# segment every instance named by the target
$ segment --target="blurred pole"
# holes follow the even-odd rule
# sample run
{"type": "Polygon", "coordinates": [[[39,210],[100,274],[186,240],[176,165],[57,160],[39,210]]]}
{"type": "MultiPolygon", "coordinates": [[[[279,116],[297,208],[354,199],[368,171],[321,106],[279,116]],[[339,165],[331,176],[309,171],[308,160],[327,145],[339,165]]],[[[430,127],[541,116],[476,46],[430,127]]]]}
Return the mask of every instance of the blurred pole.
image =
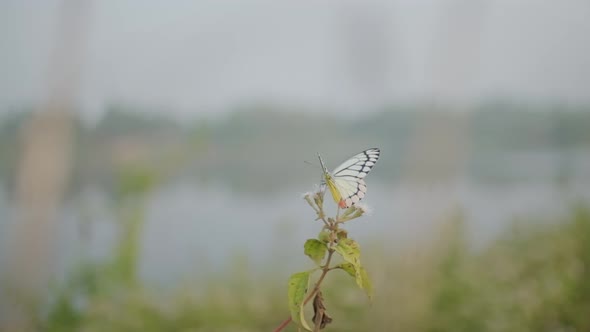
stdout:
{"type": "Polygon", "coordinates": [[[448,181],[457,180],[457,177],[465,173],[465,167],[468,157],[470,137],[469,125],[473,102],[467,96],[476,76],[480,55],[480,47],[488,7],[485,0],[451,0],[444,3],[439,20],[433,29],[434,43],[430,53],[430,61],[428,65],[432,74],[432,83],[431,90],[433,111],[418,124],[409,148],[410,155],[405,158],[407,162],[404,177],[411,179],[440,179],[448,181]],[[435,109],[441,106],[453,111],[453,116],[448,112],[440,113],[435,109]]]}
{"type": "Polygon", "coordinates": [[[56,259],[55,242],[57,235],[59,209],[66,186],[71,164],[70,160],[71,156],[75,107],[81,73],[84,48],[87,37],[88,20],[90,12],[90,0],[64,0],[59,9],[55,39],[57,44],[49,60],[48,91],[45,101],[21,129],[21,152],[15,190],[16,221],[10,246],[7,275],[8,295],[0,298],[0,331],[24,331],[39,330],[34,325],[33,310],[43,303],[52,273],[52,267],[56,259]]]}
{"type": "Polygon", "coordinates": [[[363,108],[374,109],[378,107],[383,107],[384,103],[390,101],[393,89],[392,76],[394,68],[398,78],[402,67],[396,66],[400,59],[396,47],[398,47],[395,27],[392,18],[392,5],[387,3],[360,3],[343,3],[341,16],[343,49],[342,53],[345,57],[342,71],[346,82],[350,82],[350,90],[354,92],[351,96],[353,100],[347,100],[353,108],[363,108]]]}

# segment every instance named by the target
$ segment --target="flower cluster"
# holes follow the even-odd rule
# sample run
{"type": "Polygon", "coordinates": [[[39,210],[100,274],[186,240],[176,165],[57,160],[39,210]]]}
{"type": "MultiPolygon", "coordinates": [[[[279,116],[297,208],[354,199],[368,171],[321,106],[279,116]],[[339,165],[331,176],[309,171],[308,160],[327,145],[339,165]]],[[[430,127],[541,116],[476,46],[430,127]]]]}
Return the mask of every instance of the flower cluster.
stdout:
{"type": "MultiPolygon", "coordinates": [[[[338,223],[343,223],[360,217],[366,214],[371,213],[371,210],[366,204],[358,203],[342,210],[338,208],[338,213],[335,222],[338,223]]],[[[323,208],[324,200],[324,195],[325,191],[321,190],[317,190],[313,192],[308,192],[303,195],[304,200],[313,208],[317,215],[317,220],[325,220],[325,216],[323,208]]]]}

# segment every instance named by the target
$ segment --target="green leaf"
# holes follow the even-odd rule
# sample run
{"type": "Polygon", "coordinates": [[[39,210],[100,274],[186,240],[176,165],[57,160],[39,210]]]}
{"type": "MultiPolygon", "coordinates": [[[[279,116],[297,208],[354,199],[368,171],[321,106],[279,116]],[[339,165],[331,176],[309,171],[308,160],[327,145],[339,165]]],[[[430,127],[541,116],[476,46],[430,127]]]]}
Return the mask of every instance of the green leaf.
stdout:
{"type": "Polygon", "coordinates": [[[356,270],[352,264],[350,263],[342,263],[334,267],[337,268],[341,269],[346,272],[353,277],[357,276],[356,275],[356,270]]]}
{"type": "Polygon", "coordinates": [[[289,281],[288,294],[289,308],[291,315],[292,320],[299,325],[310,332],[311,330],[305,320],[304,315],[303,307],[306,293],[308,289],[310,277],[310,270],[305,272],[295,273],[290,277],[289,281]]]}
{"type": "Polygon", "coordinates": [[[360,250],[359,246],[357,242],[351,239],[346,238],[340,240],[335,248],[336,252],[340,254],[345,261],[351,264],[354,272],[354,276],[356,281],[358,285],[362,288],[362,282],[360,257],[360,250]]]}
{"type": "Polygon", "coordinates": [[[360,248],[357,242],[349,238],[345,238],[340,240],[335,248],[336,252],[341,255],[343,259],[347,262],[352,264],[358,272],[360,265],[360,248]]]}
{"type": "Polygon", "coordinates": [[[326,244],[316,239],[309,239],[305,242],[304,249],[304,253],[308,256],[319,266],[323,260],[327,252],[327,248],[326,244]]]}
{"type": "Polygon", "coordinates": [[[361,289],[363,289],[369,298],[371,300],[374,294],[373,291],[373,287],[368,275],[367,271],[362,267],[359,268],[358,273],[354,265],[350,263],[343,263],[334,267],[341,269],[346,272],[351,276],[354,277],[357,284],[361,289]]]}
{"type": "MultiPolygon", "coordinates": [[[[374,290],[371,281],[365,268],[361,266],[360,272],[361,278],[362,276],[362,281],[361,285],[359,285],[365,292],[370,300],[372,299],[374,294],[374,290]]],[[[357,283],[358,285],[358,281],[357,279],[357,283]]]]}

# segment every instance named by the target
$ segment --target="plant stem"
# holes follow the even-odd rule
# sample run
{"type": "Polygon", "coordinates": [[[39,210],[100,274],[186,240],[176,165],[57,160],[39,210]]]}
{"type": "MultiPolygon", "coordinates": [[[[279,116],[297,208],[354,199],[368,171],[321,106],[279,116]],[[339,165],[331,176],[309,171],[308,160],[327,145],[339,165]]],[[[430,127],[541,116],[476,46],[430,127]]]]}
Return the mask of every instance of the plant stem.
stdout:
{"type": "Polygon", "coordinates": [[[283,321],[273,332],[279,332],[283,330],[292,320],[292,319],[290,316],[289,318],[283,321]]]}
{"type": "MultiPolygon", "coordinates": [[[[324,279],[327,273],[331,270],[330,265],[333,254],[335,250],[331,248],[328,251],[328,255],[326,263],[322,269],[322,274],[321,274],[312,291],[306,298],[302,304],[305,305],[312,299],[319,290],[320,286],[324,279]]],[[[273,332],[280,332],[293,320],[290,316],[280,324],[273,332]]],[[[331,244],[334,242],[330,242],[330,246],[331,244]]]]}
{"type": "MultiPolygon", "coordinates": [[[[329,224],[327,220],[326,222],[325,216],[323,216],[323,211],[319,218],[323,221],[326,226],[327,227],[329,228],[330,226],[330,222],[329,224]]],[[[318,214],[319,216],[319,213],[318,214]]]]}

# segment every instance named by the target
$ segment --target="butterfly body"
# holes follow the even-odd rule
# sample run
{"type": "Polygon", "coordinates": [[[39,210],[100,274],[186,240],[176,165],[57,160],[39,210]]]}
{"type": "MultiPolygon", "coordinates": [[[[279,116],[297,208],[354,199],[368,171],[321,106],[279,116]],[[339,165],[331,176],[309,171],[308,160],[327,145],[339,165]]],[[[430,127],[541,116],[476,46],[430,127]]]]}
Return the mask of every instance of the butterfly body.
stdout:
{"type": "Polygon", "coordinates": [[[323,181],[329,189],[334,200],[340,208],[347,208],[357,203],[365,196],[367,188],[364,178],[376,163],[380,155],[380,150],[377,148],[371,148],[364,151],[350,158],[337,167],[331,172],[328,171],[321,157],[318,155],[323,171],[323,181]]]}

